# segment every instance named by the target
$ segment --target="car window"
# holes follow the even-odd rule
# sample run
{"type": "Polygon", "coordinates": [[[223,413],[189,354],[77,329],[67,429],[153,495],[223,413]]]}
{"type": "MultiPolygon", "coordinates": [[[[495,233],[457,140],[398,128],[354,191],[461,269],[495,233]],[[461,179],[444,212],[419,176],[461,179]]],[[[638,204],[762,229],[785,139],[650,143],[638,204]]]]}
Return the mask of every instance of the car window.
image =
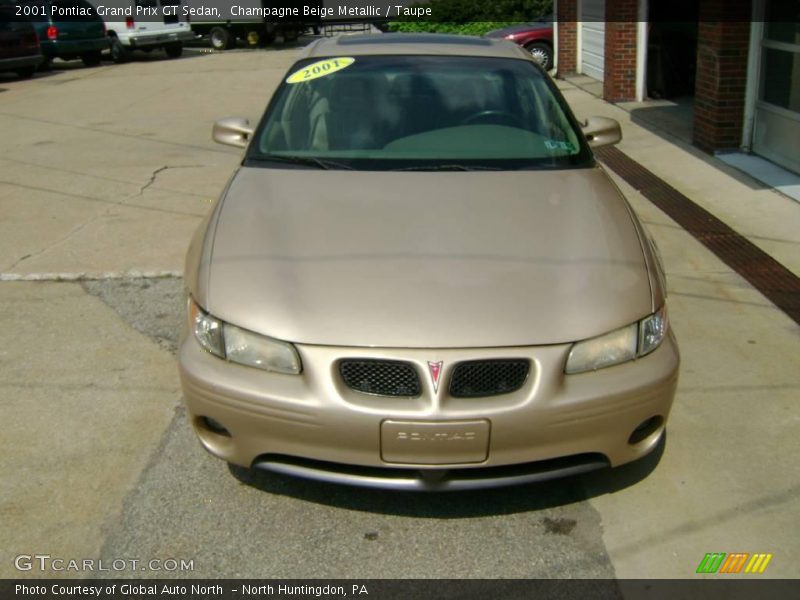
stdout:
{"type": "Polygon", "coordinates": [[[351,168],[390,169],[443,165],[454,162],[497,168],[527,168],[583,165],[592,159],[574,120],[547,75],[526,60],[443,56],[359,56],[304,60],[295,65],[281,85],[256,132],[247,157],[255,163],[260,159],[282,156],[333,159],[351,168]]]}

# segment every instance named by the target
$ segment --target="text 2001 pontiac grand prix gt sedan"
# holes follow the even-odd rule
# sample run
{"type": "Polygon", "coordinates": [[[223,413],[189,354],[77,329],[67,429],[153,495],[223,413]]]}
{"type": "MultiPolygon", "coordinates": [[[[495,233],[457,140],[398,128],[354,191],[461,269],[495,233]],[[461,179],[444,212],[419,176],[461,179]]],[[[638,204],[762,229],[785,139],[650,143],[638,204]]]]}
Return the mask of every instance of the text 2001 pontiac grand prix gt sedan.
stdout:
{"type": "Polygon", "coordinates": [[[621,193],[594,160],[590,147],[620,140],[618,123],[593,117],[581,128],[550,79],[525,51],[508,42],[473,38],[391,34],[334,38],[313,43],[288,72],[254,131],[245,119],[227,118],[215,124],[215,140],[246,148],[244,159],[190,246],[187,259],[188,325],[180,349],[180,370],[190,419],[205,449],[230,463],[332,482],[398,489],[449,490],[496,486],[540,480],[633,461],[653,450],[663,436],[677,381],[679,354],[667,321],[664,275],[651,240],[621,193]]]}

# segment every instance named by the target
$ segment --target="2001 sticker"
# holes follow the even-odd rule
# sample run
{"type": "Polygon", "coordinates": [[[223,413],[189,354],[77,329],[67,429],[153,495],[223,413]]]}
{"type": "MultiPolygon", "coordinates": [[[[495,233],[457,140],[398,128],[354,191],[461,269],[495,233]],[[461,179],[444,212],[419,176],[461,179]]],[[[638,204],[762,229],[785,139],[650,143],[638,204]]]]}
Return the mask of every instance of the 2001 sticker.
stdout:
{"type": "Polygon", "coordinates": [[[352,65],[356,60],[351,57],[336,57],[322,60],[311,64],[293,73],[286,79],[286,83],[291,84],[301,83],[329,75],[352,65]]]}

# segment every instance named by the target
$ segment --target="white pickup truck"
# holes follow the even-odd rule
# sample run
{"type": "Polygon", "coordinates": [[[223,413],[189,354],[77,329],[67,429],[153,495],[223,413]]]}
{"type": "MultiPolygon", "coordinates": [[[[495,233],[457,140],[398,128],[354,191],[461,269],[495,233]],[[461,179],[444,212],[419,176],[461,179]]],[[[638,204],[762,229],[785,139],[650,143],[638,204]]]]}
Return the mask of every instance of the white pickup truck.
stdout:
{"type": "Polygon", "coordinates": [[[132,51],[137,50],[149,52],[155,49],[163,48],[169,58],[176,58],[182,55],[184,42],[194,40],[194,35],[182,8],[180,0],[90,0],[100,16],[104,19],[111,42],[110,52],[114,62],[121,63],[129,59],[132,51]]]}

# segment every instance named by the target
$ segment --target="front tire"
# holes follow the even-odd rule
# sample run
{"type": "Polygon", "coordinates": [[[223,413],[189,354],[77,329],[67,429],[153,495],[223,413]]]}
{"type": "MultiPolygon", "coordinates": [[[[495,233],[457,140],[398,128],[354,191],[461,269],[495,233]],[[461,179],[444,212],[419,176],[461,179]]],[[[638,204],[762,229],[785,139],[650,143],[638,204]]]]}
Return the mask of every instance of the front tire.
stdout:
{"type": "Polygon", "coordinates": [[[178,58],[182,55],[183,51],[183,46],[181,42],[174,42],[176,43],[167,44],[164,48],[166,54],[170,59],[178,58]]]}
{"type": "Polygon", "coordinates": [[[119,64],[129,61],[129,52],[117,37],[113,37],[111,41],[111,46],[110,50],[112,59],[114,63],[119,64]]]}
{"type": "Polygon", "coordinates": [[[95,51],[87,52],[81,55],[81,59],[86,67],[95,67],[100,65],[102,60],[102,55],[100,50],[95,51]]]}
{"type": "Polygon", "coordinates": [[[526,45],[525,48],[538,63],[548,72],[553,66],[552,50],[548,44],[537,42],[526,45]]]}
{"type": "Polygon", "coordinates": [[[213,27],[209,33],[209,37],[212,48],[216,50],[223,50],[232,49],[235,45],[236,41],[235,38],[227,28],[221,27],[213,27]]]}

